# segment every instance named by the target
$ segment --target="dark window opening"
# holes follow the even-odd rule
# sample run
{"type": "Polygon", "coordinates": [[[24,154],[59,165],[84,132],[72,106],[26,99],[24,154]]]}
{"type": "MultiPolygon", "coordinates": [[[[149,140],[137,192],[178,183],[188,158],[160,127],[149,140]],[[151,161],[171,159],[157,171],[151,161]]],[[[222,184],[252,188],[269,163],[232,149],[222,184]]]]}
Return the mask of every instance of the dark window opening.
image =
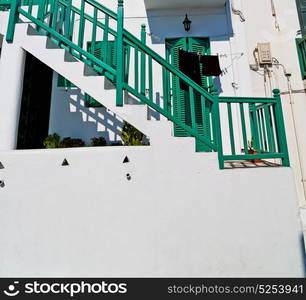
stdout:
{"type": "Polygon", "coordinates": [[[53,72],[50,68],[28,53],[27,53],[26,58],[21,106],[18,133],[17,149],[36,149],[43,148],[43,141],[48,136],[48,132],[50,111],[53,72]]]}

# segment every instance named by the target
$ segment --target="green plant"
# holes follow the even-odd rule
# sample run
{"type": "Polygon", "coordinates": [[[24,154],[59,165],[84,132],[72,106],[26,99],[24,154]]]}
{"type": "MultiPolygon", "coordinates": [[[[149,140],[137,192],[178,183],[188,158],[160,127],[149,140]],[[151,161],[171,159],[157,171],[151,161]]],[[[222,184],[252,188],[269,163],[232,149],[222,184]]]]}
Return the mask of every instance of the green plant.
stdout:
{"type": "Polygon", "coordinates": [[[143,140],[144,134],[130,124],[126,122],[125,122],[122,130],[120,133],[123,141],[126,146],[136,146],[143,145],[142,138],[143,140]]]}
{"type": "Polygon", "coordinates": [[[60,141],[60,137],[57,133],[53,133],[55,134],[50,135],[44,140],[43,144],[45,148],[50,149],[55,148],[59,148],[60,141]]]}
{"type": "Polygon", "coordinates": [[[60,142],[59,147],[62,148],[66,148],[79,147],[83,147],[85,146],[85,142],[83,140],[79,139],[72,138],[68,137],[66,137],[60,142]]]}
{"type": "Polygon", "coordinates": [[[248,149],[250,150],[254,150],[254,140],[252,136],[251,140],[248,141],[248,149]]]}
{"type": "Polygon", "coordinates": [[[94,146],[106,146],[107,144],[107,143],[104,137],[95,137],[91,138],[91,145],[94,146]]]}

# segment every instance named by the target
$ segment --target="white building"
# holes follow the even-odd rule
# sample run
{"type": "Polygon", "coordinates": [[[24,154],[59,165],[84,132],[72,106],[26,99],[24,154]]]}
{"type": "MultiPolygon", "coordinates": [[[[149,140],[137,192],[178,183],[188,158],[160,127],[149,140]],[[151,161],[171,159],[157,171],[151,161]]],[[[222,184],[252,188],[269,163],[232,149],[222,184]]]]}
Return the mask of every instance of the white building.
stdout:
{"type": "Polygon", "coordinates": [[[48,0],[20,1],[0,0],[0,30],[2,47],[0,61],[0,250],[0,276],[105,276],[266,277],[305,277],[304,244],[300,214],[305,215],[306,201],[306,136],[303,130],[306,126],[305,71],[305,41],[297,32],[303,27],[304,1],[266,0],[166,0],[135,0],[131,1],[95,0],[48,0]],[[180,71],[180,50],[207,56],[218,55],[222,74],[218,76],[206,76],[204,63],[200,65],[200,82],[196,83],[180,71]],[[43,149],[43,140],[54,133],[75,139],[82,139],[88,147],[93,137],[104,137],[109,146],[100,147],[43,149]],[[135,141],[147,145],[114,147],[109,145],[121,143],[124,122],[131,124],[146,136],[135,141]],[[189,29],[182,21],[191,20],[189,29]]]}

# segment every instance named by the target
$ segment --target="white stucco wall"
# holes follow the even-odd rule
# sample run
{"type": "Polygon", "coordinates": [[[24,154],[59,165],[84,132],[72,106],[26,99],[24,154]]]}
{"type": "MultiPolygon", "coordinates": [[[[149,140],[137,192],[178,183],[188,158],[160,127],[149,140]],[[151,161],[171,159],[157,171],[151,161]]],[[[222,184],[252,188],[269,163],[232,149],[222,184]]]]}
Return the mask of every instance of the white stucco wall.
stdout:
{"type": "Polygon", "coordinates": [[[36,276],[95,277],[158,276],[213,277],[304,277],[302,238],[296,195],[291,169],[287,168],[264,168],[227,170],[221,171],[217,169],[217,159],[215,154],[194,153],[193,142],[188,139],[179,139],[178,143],[164,147],[112,147],[63,150],[45,150],[1,152],[1,161],[5,168],[0,171],[0,178],[5,183],[0,189],[0,277],[36,276]],[[64,157],[71,166],[61,167],[64,157]],[[127,154],[131,163],[121,163],[127,154]],[[126,177],[127,172],[132,176],[129,182],[126,177]]]}
{"type": "MultiPolygon", "coordinates": [[[[295,1],[274,0],[276,12],[276,19],[279,26],[279,31],[275,25],[275,19],[272,15],[271,5],[270,1],[260,0],[255,1],[247,0],[243,1],[239,0],[235,0],[235,5],[244,13],[246,20],[244,25],[248,50],[249,63],[254,65],[253,51],[259,42],[270,42],[273,57],[277,58],[280,63],[284,65],[286,69],[292,73],[291,80],[292,90],[301,90],[305,89],[301,76],[295,40],[298,37],[297,32],[300,28],[296,5],[295,1]]],[[[280,88],[281,92],[287,93],[287,95],[282,95],[282,99],[284,114],[291,164],[294,170],[300,205],[306,209],[306,129],[306,97],[305,92],[292,94],[292,105],[290,105],[290,100],[288,94],[288,84],[282,68],[273,67],[272,72],[272,88],[280,88]],[[299,145],[299,151],[297,145],[297,138],[299,145]],[[301,171],[300,162],[303,166],[301,171]]],[[[265,96],[264,84],[264,80],[262,76],[255,72],[251,72],[251,78],[252,94],[255,96],[265,96]]],[[[270,91],[269,87],[267,87],[268,96],[270,91]]]]}

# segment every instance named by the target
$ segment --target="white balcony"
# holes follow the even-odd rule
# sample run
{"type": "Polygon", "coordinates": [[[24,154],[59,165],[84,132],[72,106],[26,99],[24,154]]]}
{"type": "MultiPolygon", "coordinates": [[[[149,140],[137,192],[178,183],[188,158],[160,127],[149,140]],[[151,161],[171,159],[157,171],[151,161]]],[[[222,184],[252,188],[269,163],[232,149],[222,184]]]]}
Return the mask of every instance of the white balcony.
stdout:
{"type": "Polygon", "coordinates": [[[212,7],[220,7],[224,6],[227,0],[144,0],[146,8],[147,9],[160,9],[181,8],[193,8],[212,7]]]}

